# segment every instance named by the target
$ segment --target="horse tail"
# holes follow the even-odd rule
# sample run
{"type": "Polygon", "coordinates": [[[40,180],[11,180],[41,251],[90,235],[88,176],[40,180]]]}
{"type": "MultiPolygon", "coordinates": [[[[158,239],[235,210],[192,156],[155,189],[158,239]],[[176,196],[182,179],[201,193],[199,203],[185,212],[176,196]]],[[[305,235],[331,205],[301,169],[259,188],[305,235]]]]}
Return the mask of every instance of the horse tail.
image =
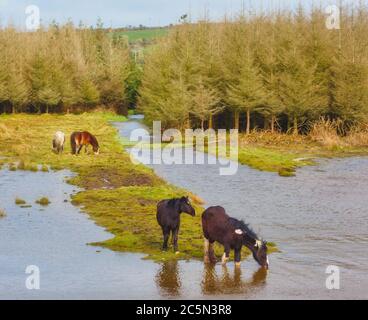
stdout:
{"type": "Polygon", "coordinates": [[[76,141],[76,137],[77,133],[73,133],[71,136],[70,141],[72,153],[73,155],[77,153],[76,152],[77,150],[76,151],[77,146],[76,141]]]}

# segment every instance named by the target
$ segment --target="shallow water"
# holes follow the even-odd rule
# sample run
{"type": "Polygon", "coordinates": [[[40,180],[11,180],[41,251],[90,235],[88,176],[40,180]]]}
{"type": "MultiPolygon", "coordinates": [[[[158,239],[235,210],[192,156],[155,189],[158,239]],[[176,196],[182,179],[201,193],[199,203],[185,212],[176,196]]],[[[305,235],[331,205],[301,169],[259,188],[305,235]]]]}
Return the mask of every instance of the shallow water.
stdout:
{"type": "MultiPolygon", "coordinates": [[[[299,298],[303,299],[330,298],[368,298],[368,278],[365,273],[368,269],[368,212],[367,205],[368,183],[368,158],[357,157],[331,160],[320,160],[318,165],[299,169],[296,177],[290,178],[281,177],[273,173],[262,172],[240,165],[236,176],[219,176],[219,165],[153,165],[155,172],[168,181],[176,185],[187,189],[198,195],[206,201],[206,206],[215,205],[223,205],[232,216],[241,218],[250,223],[266,240],[276,242],[282,253],[273,254],[270,258],[271,267],[261,286],[256,281],[257,291],[254,287],[245,295],[234,289],[232,298],[299,298]],[[341,275],[341,289],[332,291],[326,289],[326,268],[330,265],[339,266],[341,275]]],[[[127,136],[129,131],[143,126],[138,122],[132,121],[128,123],[116,124],[122,135],[127,136]]],[[[250,259],[243,264],[243,273],[255,272],[258,268],[254,260],[250,259]]],[[[223,294],[220,289],[213,293],[223,294]]],[[[248,287],[253,285],[248,280],[248,287]]]]}
{"type": "Polygon", "coordinates": [[[184,262],[170,262],[159,264],[142,259],[143,255],[119,253],[86,244],[108,239],[113,236],[106,232],[70,203],[70,195],[79,190],[64,182],[71,174],[67,171],[51,172],[47,173],[39,172],[16,171],[0,170],[0,208],[5,210],[6,218],[0,218],[0,299],[138,299],[181,298],[188,297],[201,299],[205,296],[211,298],[221,291],[215,288],[221,287],[222,292],[246,291],[249,282],[261,285],[265,275],[260,274],[244,273],[245,280],[238,281],[240,274],[229,274],[219,266],[215,268],[207,268],[200,261],[184,262]],[[40,290],[28,290],[25,285],[28,275],[25,273],[27,266],[36,265],[40,271],[40,290]],[[45,208],[35,204],[36,200],[46,195],[52,203],[45,208]],[[21,208],[15,204],[15,197],[23,198],[31,208],[21,208]]]}
{"type": "MultiPolygon", "coordinates": [[[[158,165],[153,168],[158,174],[174,184],[188,189],[205,199],[207,205],[223,205],[233,216],[245,219],[267,240],[277,243],[282,252],[270,256],[271,267],[268,272],[260,270],[253,259],[247,259],[237,272],[231,262],[226,269],[219,265],[207,268],[201,261],[156,263],[142,259],[142,255],[121,253],[86,245],[91,242],[102,241],[113,236],[99,227],[70,203],[70,195],[78,189],[63,182],[71,174],[67,171],[39,173],[0,170],[0,208],[5,209],[7,217],[0,219],[0,299],[157,299],[161,298],[178,299],[269,299],[368,298],[368,248],[366,196],[368,191],[368,158],[322,160],[318,166],[300,169],[295,178],[282,178],[275,174],[257,171],[241,165],[236,176],[220,176],[217,165],[173,166],[158,165]],[[325,288],[326,267],[331,264],[339,266],[341,271],[341,290],[330,291],[325,288]],[[25,285],[26,275],[25,270],[29,264],[40,267],[41,289],[29,291],[25,285]],[[52,201],[50,206],[43,208],[33,202],[43,196],[47,196],[52,201]],[[24,199],[33,207],[23,209],[15,205],[14,200],[17,196],[24,199]]],[[[115,124],[123,136],[127,137],[133,129],[142,127],[141,123],[133,121],[115,124]]]]}

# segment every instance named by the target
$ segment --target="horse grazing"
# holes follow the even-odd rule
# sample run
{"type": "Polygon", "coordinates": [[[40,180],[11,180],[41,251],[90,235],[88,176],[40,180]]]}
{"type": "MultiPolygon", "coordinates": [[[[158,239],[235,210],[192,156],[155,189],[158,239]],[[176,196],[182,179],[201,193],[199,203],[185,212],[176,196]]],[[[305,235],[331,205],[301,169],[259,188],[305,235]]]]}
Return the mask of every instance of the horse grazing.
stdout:
{"type": "Polygon", "coordinates": [[[241,250],[243,245],[247,247],[252,253],[255,260],[264,268],[268,269],[269,263],[267,253],[267,242],[260,240],[256,233],[252,230],[244,222],[228,216],[224,208],[218,206],[216,207],[211,207],[204,211],[202,218],[202,224],[205,241],[205,262],[216,262],[213,246],[215,240],[224,246],[225,252],[222,258],[222,263],[226,264],[229,259],[230,250],[234,250],[235,256],[235,262],[236,266],[240,266],[241,256],[241,250]]]}
{"type": "Polygon", "coordinates": [[[83,146],[85,146],[85,151],[87,154],[87,149],[88,145],[92,145],[93,151],[96,155],[99,154],[99,144],[95,136],[88,132],[74,132],[71,136],[70,140],[71,144],[72,154],[75,155],[75,154],[79,154],[83,146]]]}
{"type": "Polygon", "coordinates": [[[62,132],[61,131],[57,131],[54,136],[52,143],[53,147],[53,151],[58,154],[60,154],[62,153],[64,149],[65,139],[65,134],[62,132]]]}
{"type": "Polygon", "coordinates": [[[181,213],[186,213],[192,216],[195,216],[195,210],[191,205],[188,197],[178,198],[169,200],[165,200],[161,201],[157,204],[157,220],[162,229],[164,239],[163,244],[163,250],[167,250],[170,233],[172,233],[172,238],[175,252],[178,252],[178,237],[180,226],[180,217],[181,213]]]}

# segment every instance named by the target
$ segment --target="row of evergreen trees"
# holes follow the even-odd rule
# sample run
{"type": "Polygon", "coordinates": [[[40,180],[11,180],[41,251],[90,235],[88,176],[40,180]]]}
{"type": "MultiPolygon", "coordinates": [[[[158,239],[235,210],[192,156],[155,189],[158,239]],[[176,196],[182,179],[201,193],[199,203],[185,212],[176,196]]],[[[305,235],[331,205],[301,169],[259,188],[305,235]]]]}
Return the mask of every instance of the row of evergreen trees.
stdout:
{"type": "Polygon", "coordinates": [[[70,111],[75,105],[86,109],[100,104],[116,106],[126,102],[126,83],[129,78],[131,66],[129,49],[126,39],[109,37],[102,28],[93,29],[80,27],[76,28],[70,24],[63,26],[53,25],[46,29],[41,29],[36,32],[20,32],[11,27],[0,29],[0,111],[27,112],[70,111]]]}
{"type": "Polygon", "coordinates": [[[287,12],[280,12],[269,15],[251,16],[244,14],[234,19],[226,19],[219,23],[212,23],[205,20],[196,24],[185,24],[175,27],[167,38],[163,39],[145,58],[144,73],[140,90],[139,108],[144,112],[148,121],[161,119],[166,127],[176,127],[183,128],[199,126],[212,128],[214,115],[218,119],[231,111],[234,128],[239,128],[240,114],[245,115],[245,129],[248,133],[254,126],[253,118],[263,116],[265,128],[275,130],[279,119],[287,119],[285,129],[292,129],[296,133],[321,116],[331,119],[339,118],[346,124],[367,120],[368,111],[368,10],[362,6],[358,8],[344,8],[341,12],[341,28],[337,30],[329,30],[326,26],[326,15],[322,9],[316,8],[307,14],[300,8],[295,13],[287,12]]]}

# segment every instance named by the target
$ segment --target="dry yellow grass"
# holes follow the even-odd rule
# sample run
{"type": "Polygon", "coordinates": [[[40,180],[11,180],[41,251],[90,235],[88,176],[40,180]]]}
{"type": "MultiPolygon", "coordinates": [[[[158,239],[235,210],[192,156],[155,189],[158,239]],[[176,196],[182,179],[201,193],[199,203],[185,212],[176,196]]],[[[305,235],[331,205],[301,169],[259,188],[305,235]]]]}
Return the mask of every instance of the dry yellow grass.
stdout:
{"type": "Polygon", "coordinates": [[[332,147],[368,147],[368,124],[360,124],[349,127],[351,128],[344,129],[343,122],[340,120],[330,120],[322,118],[320,120],[312,125],[311,130],[308,136],[311,140],[318,143],[323,146],[332,147]]]}
{"type": "Polygon", "coordinates": [[[321,118],[320,120],[312,125],[309,135],[312,141],[314,141],[324,146],[332,147],[335,146],[343,146],[343,141],[340,135],[339,137],[338,131],[342,128],[342,122],[337,120],[332,121],[327,119],[321,118]]]}
{"type": "Polygon", "coordinates": [[[368,147],[368,124],[362,124],[360,125],[355,127],[351,129],[350,130],[345,138],[345,140],[348,145],[360,147],[368,147]]]}

